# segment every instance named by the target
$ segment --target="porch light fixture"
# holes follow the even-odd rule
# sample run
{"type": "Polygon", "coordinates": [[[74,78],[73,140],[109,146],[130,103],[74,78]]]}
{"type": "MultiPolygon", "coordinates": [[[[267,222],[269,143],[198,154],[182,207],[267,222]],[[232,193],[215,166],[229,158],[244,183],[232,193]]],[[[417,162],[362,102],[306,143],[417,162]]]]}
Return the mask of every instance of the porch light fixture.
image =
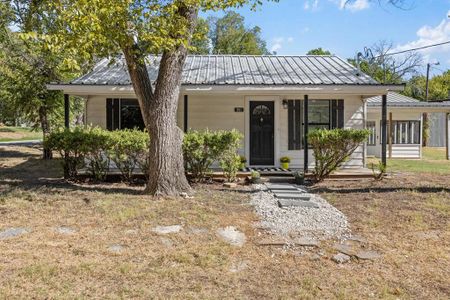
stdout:
{"type": "Polygon", "coordinates": [[[282,99],[282,105],[284,109],[288,109],[288,100],[284,99],[283,101],[282,99]]]}

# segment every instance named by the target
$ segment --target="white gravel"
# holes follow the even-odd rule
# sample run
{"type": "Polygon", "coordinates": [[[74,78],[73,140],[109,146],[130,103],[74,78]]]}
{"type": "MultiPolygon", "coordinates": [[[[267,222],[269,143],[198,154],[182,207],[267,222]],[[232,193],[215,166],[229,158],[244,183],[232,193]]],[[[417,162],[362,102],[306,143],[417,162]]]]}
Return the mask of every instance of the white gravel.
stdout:
{"type": "Polygon", "coordinates": [[[298,236],[316,239],[328,239],[332,238],[343,239],[350,235],[350,232],[346,216],[318,195],[312,194],[311,200],[319,205],[319,208],[296,207],[284,208],[280,208],[274,195],[263,184],[253,185],[254,191],[251,198],[251,203],[260,217],[259,226],[279,235],[296,237],[298,236]]]}

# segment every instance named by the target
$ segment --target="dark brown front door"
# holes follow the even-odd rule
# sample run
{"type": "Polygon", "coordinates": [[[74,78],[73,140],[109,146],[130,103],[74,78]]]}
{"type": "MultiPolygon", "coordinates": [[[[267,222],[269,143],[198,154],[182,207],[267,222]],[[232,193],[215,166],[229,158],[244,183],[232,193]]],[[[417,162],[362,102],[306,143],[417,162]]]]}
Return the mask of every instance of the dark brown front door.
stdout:
{"type": "Polygon", "coordinates": [[[274,165],[274,101],[250,101],[250,165],[274,165]]]}

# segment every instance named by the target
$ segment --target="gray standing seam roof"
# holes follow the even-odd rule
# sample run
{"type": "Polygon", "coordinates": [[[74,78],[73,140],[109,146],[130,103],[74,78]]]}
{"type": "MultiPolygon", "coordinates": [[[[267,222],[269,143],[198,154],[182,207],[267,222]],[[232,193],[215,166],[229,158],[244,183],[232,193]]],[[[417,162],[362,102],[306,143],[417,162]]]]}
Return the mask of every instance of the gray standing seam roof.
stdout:
{"type": "MultiPolygon", "coordinates": [[[[387,106],[390,107],[439,107],[450,108],[450,101],[435,102],[431,101],[430,102],[420,101],[416,99],[397,93],[393,92],[388,92],[387,97],[387,106]]],[[[368,107],[381,107],[382,97],[380,96],[373,96],[375,97],[368,98],[366,99],[368,107]]]]}
{"type": "MultiPolygon", "coordinates": [[[[182,85],[380,85],[375,80],[363,73],[358,74],[358,70],[346,61],[336,56],[261,56],[239,55],[189,55],[186,60],[182,76],[182,85]]],[[[131,85],[131,81],[123,58],[118,58],[113,62],[109,59],[103,59],[96,64],[92,71],[68,83],[75,85],[131,85]]],[[[151,81],[155,81],[157,77],[160,56],[150,56],[147,65],[151,81]]]]}

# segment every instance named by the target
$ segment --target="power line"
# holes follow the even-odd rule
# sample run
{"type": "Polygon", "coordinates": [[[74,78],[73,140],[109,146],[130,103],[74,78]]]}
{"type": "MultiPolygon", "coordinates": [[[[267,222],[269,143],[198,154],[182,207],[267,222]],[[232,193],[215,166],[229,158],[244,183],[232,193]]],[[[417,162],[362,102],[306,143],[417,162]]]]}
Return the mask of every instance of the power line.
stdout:
{"type": "Polygon", "coordinates": [[[444,42],[433,44],[428,45],[420,47],[414,48],[409,49],[396,52],[388,53],[376,56],[373,58],[379,58],[379,57],[395,55],[405,53],[407,52],[420,50],[429,48],[443,45],[448,44],[450,44],[450,41],[445,41],[447,42],[444,42]]]}

